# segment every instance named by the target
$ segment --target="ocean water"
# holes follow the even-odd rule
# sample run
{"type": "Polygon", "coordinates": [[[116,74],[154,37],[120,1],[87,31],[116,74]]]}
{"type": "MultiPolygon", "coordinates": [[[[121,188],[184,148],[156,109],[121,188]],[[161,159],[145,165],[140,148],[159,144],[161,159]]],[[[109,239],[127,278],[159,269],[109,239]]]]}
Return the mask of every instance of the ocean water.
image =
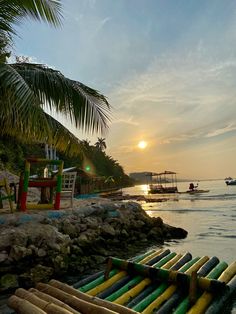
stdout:
{"type": "MultiPolygon", "coordinates": [[[[151,217],[161,217],[165,223],[178,227],[181,227],[188,231],[188,235],[186,239],[180,240],[174,240],[165,242],[164,247],[172,250],[178,253],[191,252],[193,257],[206,255],[210,257],[217,256],[221,261],[225,261],[229,264],[236,260],[236,186],[226,186],[224,180],[217,180],[213,181],[200,181],[198,188],[205,190],[211,190],[207,193],[196,194],[190,195],[186,193],[169,195],[151,194],[147,193],[148,185],[139,185],[134,187],[123,189],[123,194],[140,195],[144,195],[150,198],[164,198],[166,201],[148,203],[144,202],[140,202],[143,207],[151,217]]],[[[178,182],[178,189],[180,193],[188,190],[189,182],[178,182]]],[[[236,299],[231,313],[236,313],[236,299]]]]}

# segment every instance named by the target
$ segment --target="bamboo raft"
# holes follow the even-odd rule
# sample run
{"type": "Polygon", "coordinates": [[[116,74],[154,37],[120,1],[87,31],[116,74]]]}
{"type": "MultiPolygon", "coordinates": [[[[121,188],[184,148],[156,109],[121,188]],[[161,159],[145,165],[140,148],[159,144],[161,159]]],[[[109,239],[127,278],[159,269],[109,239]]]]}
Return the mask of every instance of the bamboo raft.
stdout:
{"type": "Polygon", "coordinates": [[[129,314],[140,313],[147,314],[151,313],[166,314],[171,313],[180,314],[184,313],[193,314],[199,314],[203,313],[210,314],[223,313],[222,309],[236,291],[236,261],[229,265],[225,261],[220,262],[218,258],[205,256],[192,258],[191,254],[187,253],[183,255],[174,253],[169,250],[153,250],[127,261],[115,258],[109,258],[106,269],[79,281],[73,287],[52,279],[48,284],[38,283],[35,288],[27,290],[20,288],[16,290],[14,295],[9,298],[8,304],[16,313],[25,314],[67,314],[71,313],[96,314],[129,314]]]}

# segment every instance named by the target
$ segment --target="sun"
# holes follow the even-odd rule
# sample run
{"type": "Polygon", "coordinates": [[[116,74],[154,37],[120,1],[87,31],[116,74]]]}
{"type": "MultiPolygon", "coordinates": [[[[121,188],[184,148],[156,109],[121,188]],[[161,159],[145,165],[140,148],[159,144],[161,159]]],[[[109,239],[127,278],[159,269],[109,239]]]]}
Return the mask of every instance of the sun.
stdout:
{"type": "Polygon", "coordinates": [[[138,147],[141,149],[145,149],[147,145],[147,142],[145,141],[141,141],[138,143],[138,147]]]}

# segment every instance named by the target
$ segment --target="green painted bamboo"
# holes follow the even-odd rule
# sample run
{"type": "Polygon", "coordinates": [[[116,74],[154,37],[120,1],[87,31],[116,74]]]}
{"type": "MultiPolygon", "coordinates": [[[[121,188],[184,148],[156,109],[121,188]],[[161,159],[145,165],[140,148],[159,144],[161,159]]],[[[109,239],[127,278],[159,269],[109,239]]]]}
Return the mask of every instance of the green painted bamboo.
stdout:
{"type": "MultiPolygon", "coordinates": [[[[138,275],[151,278],[153,281],[157,280],[170,282],[170,281],[174,284],[186,285],[187,288],[190,283],[191,278],[190,274],[188,274],[171,270],[156,268],[145,265],[138,264],[115,258],[110,258],[109,261],[112,265],[128,272],[136,273],[138,275]]],[[[198,287],[205,290],[209,292],[223,292],[228,289],[224,282],[213,279],[209,279],[204,277],[197,277],[197,283],[198,287]]]]}
{"type": "MultiPolygon", "coordinates": [[[[86,292],[92,289],[101,284],[105,281],[104,276],[104,274],[103,274],[96,279],[79,288],[78,290],[80,290],[82,292],[86,292]]],[[[138,256],[133,259],[133,261],[137,263],[141,261],[149,255],[153,253],[153,251],[150,251],[142,255],[138,256]]],[[[121,271],[118,269],[112,269],[109,274],[109,278],[110,278],[117,274],[117,273],[121,271]]]]}
{"type": "MultiPolygon", "coordinates": [[[[106,298],[105,299],[112,302],[128,291],[130,290],[130,288],[134,286],[144,279],[144,277],[142,276],[136,276],[132,279],[126,284],[118,290],[113,293],[106,298]]],[[[169,254],[163,258],[158,262],[151,267],[160,267],[167,263],[170,260],[175,256],[177,255],[174,252],[169,254]]]]}
{"type": "Polygon", "coordinates": [[[131,261],[136,261],[134,262],[138,263],[145,258],[150,255],[154,253],[156,251],[154,250],[150,250],[152,251],[148,251],[147,253],[140,255],[139,255],[136,257],[129,260],[131,261]]]}
{"type": "MultiPolygon", "coordinates": [[[[158,288],[136,305],[132,308],[134,310],[138,312],[141,312],[150,304],[159,296],[168,288],[169,284],[166,282],[167,283],[162,283],[162,284],[158,286],[158,288]]],[[[180,268],[179,272],[184,272],[190,268],[193,265],[200,259],[200,257],[196,257],[184,265],[184,266],[180,268]]]]}
{"type": "MultiPolygon", "coordinates": [[[[79,288],[78,290],[82,292],[86,292],[94,288],[99,285],[105,281],[104,276],[104,274],[100,276],[96,279],[89,283],[88,283],[85,285],[79,288]]],[[[118,269],[113,269],[109,274],[109,278],[110,278],[117,274],[120,270],[118,269]]]]}
{"type": "MultiPolygon", "coordinates": [[[[221,262],[206,276],[206,278],[213,279],[217,279],[220,275],[228,266],[228,265],[225,261],[221,262]]],[[[188,295],[178,306],[174,312],[174,314],[182,314],[186,313],[190,305],[190,301],[188,295]]],[[[202,294],[200,293],[199,295],[198,293],[198,297],[202,294]]]]}

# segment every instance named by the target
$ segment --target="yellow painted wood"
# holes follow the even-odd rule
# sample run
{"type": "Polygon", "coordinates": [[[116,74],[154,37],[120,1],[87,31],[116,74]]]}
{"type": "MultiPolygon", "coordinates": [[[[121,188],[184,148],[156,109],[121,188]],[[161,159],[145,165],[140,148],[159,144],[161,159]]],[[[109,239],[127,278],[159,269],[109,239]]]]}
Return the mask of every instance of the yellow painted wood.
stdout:
{"type": "MultiPolygon", "coordinates": [[[[177,289],[177,286],[175,285],[171,285],[155,300],[141,313],[144,314],[150,314],[152,313],[154,309],[158,309],[166,300],[168,300],[177,289]]],[[[189,274],[190,274],[194,271],[197,271],[202,265],[206,263],[207,260],[209,260],[209,257],[205,256],[201,258],[184,273],[189,274]]]]}
{"type": "Polygon", "coordinates": [[[54,207],[54,205],[52,204],[35,204],[27,203],[26,206],[27,209],[53,209],[54,207]]]}
{"type": "Polygon", "coordinates": [[[103,291],[109,287],[117,281],[126,276],[127,274],[127,272],[125,271],[121,271],[101,284],[86,292],[88,295],[95,296],[99,293],[103,291]]]}
{"type": "MultiPolygon", "coordinates": [[[[126,303],[130,300],[130,298],[134,297],[140,293],[145,287],[151,283],[151,279],[147,278],[146,278],[143,280],[134,287],[115,300],[113,303],[122,305],[126,303]]],[[[168,269],[176,263],[182,256],[183,255],[179,254],[175,256],[168,262],[161,267],[162,268],[168,269]]]]}
{"type": "Polygon", "coordinates": [[[179,260],[182,256],[182,254],[178,254],[175,256],[169,261],[160,268],[167,269],[168,269],[178,262],[179,260]]]}
{"type": "MultiPolygon", "coordinates": [[[[194,306],[190,307],[192,308],[186,313],[191,314],[199,314],[204,313],[207,308],[210,304],[213,299],[214,295],[213,294],[208,292],[204,292],[194,305],[194,306]]],[[[236,261],[235,261],[227,267],[225,271],[222,273],[218,279],[218,280],[223,282],[228,283],[232,277],[236,275],[236,261]]]]}
{"type": "MultiPolygon", "coordinates": [[[[127,275],[127,272],[125,271],[120,271],[115,275],[101,284],[86,292],[88,295],[95,296],[99,293],[103,291],[115,283],[119,280],[127,275]]],[[[147,262],[156,256],[160,254],[163,250],[164,249],[161,249],[149,255],[139,262],[141,264],[143,264],[147,262]]]]}
{"type": "Polygon", "coordinates": [[[163,252],[163,249],[161,249],[149,255],[139,262],[140,264],[144,264],[146,263],[155,257],[163,252]]]}

